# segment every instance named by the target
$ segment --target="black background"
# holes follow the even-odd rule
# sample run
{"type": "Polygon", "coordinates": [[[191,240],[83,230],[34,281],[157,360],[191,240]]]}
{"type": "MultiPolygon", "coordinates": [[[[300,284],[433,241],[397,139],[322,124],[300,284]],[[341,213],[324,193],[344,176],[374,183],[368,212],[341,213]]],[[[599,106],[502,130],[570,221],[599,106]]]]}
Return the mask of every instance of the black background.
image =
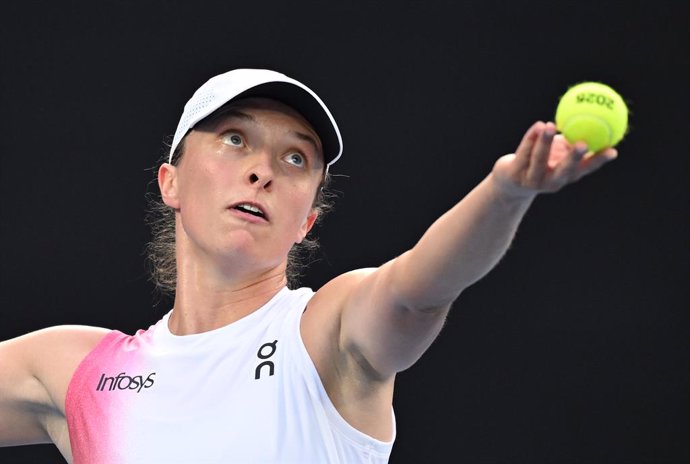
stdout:
{"type": "MultiPolygon", "coordinates": [[[[144,266],[144,197],[166,139],[173,133],[184,103],[205,79],[234,67],[269,67],[304,81],[326,100],[343,131],[345,152],[334,168],[337,206],[318,231],[324,249],[304,280],[314,289],[345,270],[379,264],[410,247],[434,219],[462,197],[489,172],[496,158],[515,149],[525,129],[536,120],[552,119],[558,97],[573,83],[585,80],[605,81],[624,95],[631,109],[631,127],[615,163],[557,194],[540,197],[529,212],[509,253],[494,272],[461,295],[440,338],[414,367],[398,376],[395,401],[399,432],[390,462],[553,463],[672,463],[689,461],[688,172],[688,14],[671,2],[402,2],[154,2],[11,2],[2,5],[0,36],[0,340],[54,324],[73,323],[117,328],[130,333],[157,320],[169,308],[167,300],[157,303],[144,266]]],[[[0,463],[62,462],[52,446],[0,449],[0,463]]]]}

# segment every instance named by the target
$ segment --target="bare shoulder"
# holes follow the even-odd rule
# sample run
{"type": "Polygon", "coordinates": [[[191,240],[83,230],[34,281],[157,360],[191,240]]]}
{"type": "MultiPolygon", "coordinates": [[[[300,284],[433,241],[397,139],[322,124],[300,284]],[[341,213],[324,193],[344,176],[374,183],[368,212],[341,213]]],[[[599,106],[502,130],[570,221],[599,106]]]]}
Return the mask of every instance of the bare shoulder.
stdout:
{"type": "Polygon", "coordinates": [[[331,308],[346,303],[348,299],[352,296],[354,289],[365,279],[375,272],[379,268],[362,268],[339,275],[330,281],[317,291],[310,303],[320,307],[326,307],[331,308]]]}
{"type": "Polygon", "coordinates": [[[31,368],[34,374],[40,374],[46,364],[50,365],[51,370],[58,369],[75,357],[82,358],[111,330],[103,328],[73,325],[63,325],[43,329],[3,342],[4,349],[12,353],[17,359],[21,359],[27,366],[31,368]]]}
{"type": "Polygon", "coordinates": [[[110,330],[96,327],[69,325],[63,325],[40,330],[0,343],[0,364],[11,368],[19,376],[24,375],[29,376],[37,380],[44,389],[53,405],[62,411],[67,386],[75,369],[81,361],[101,340],[110,330]]]}
{"type": "Polygon", "coordinates": [[[317,291],[310,301],[302,319],[302,328],[303,336],[308,338],[317,337],[329,338],[339,330],[341,312],[353,294],[354,290],[363,280],[374,272],[377,268],[365,268],[348,272],[336,277],[317,291]]]}
{"type": "Polygon", "coordinates": [[[92,347],[101,340],[103,336],[111,331],[111,329],[90,326],[78,325],[60,325],[39,330],[8,341],[21,341],[22,344],[27,344],[39,348],[47,344],[59,343],[64,345],[66,348],[77,347],[84,345],[92,347]]]}
{"type": "Polygon", "coordinates": [[[53,399],[58,407],[63,408],[67,387],[76,368],[84,358],[103,338],[110,330],[97,327],[69,325],[48,328],[35,333],[35,339],[32,344],[35,351],[43,355],[38,359],[33,359],[35,373],[51,394],[56,396],[53,399]]]}
{"type": "Polygon", "coordinates": [[[67,387],[76,368],[82,360],[109,331],[101,328],[78,326],[58,326],[37,331],[0,343],[0,426],[0,446],[46,442],[54,441],[65,453],[68,449],[68,439],[65,431],[64,406],[67,387]]]}

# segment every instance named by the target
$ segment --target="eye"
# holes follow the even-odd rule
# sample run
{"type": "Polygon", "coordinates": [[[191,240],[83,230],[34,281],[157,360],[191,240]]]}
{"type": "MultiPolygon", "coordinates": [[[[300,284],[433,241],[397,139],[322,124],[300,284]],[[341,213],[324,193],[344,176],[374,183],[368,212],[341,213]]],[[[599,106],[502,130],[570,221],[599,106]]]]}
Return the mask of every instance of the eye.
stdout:
{"type": "Polygon", "coordinates": [[[287,162],[296,166],[301,167],[305,165],[306,163],[305,157],[301,154],[297,152],[295,152],[288,154],[285,158],[287,162]]]}
{"type": "Polygon", "coordinates": [[[224,134],[222,138],[223,143],[231,146],[240,147],[244,145],[243,137],[237,133],[233,132],[229,132],[224,134]]]}

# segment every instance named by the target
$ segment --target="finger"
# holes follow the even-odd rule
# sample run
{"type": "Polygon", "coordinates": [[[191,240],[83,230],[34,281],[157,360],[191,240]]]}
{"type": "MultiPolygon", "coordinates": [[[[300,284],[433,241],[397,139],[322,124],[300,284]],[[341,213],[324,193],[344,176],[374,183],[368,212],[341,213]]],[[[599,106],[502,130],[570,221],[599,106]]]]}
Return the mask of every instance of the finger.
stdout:
{"type": "Polygon", "coordinates": [[[578,179],[599,169],[604,165],[614,160],[618,157],[618,151],[614,148],[608,148],[608,149],[595,153],[593,156],[585,157],[584,164],[579,171],[576,178],[578,179]]]}
{"type": "Polygon", "coordinates": [[[526,177],[527,184],[531,186],[536,186],[540,185],[548,169],[548,161],[552,142],[556,132],[554,124],[548,121],[544,126],[535,143],[531,153],[529,166],[526,177]]]}
{"type": "Polygon", "coordinates": [[[543,128],[544,122],[538,121],[529,128],[525,134],[515,153],[514,165],[517,172],[523,172],[527,170],[529,166],[531,153],[538,137],[543,128]]]}
{"type": "Polygon", "coordinates": [[[548,162],[550,167],[554,168],[561,162],[566,158],[572,147],[572,145],[566,140],[562,134],[557,133],[554,137],[552,141],[551,147],[551,151],[548,162]]]}
{"type": "Polygon", "coordinates": [[[552,181],[555,188],[559,188],[571,182],[577,178],[581,168],[583,159],[588,151],[587,146],[582,143],[576,143],[569,151],[564,160],[558,164],[554,170],[552,177],[552,181]]]}

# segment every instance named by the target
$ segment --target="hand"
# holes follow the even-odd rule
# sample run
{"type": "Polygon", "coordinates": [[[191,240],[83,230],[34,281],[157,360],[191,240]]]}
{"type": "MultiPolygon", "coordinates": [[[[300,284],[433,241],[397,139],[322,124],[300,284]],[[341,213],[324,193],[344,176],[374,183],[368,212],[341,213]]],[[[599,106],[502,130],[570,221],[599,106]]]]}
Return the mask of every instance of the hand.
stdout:
{"type": "Polygon", "coordinates": [[[551,122],[537,122],[527,131],[515,153],[503,156],[495,164],[492,175],[499,188],[510,197],[527,198],[543,192],[556,192],[565,186],[578,180],[582,177],[595,171],[617,157],[617,151],[611,147],[596,153],[588,153],[587,146],[581,142],[572,145],[560,134],[556,135],[555,125],[551,122]]]}

